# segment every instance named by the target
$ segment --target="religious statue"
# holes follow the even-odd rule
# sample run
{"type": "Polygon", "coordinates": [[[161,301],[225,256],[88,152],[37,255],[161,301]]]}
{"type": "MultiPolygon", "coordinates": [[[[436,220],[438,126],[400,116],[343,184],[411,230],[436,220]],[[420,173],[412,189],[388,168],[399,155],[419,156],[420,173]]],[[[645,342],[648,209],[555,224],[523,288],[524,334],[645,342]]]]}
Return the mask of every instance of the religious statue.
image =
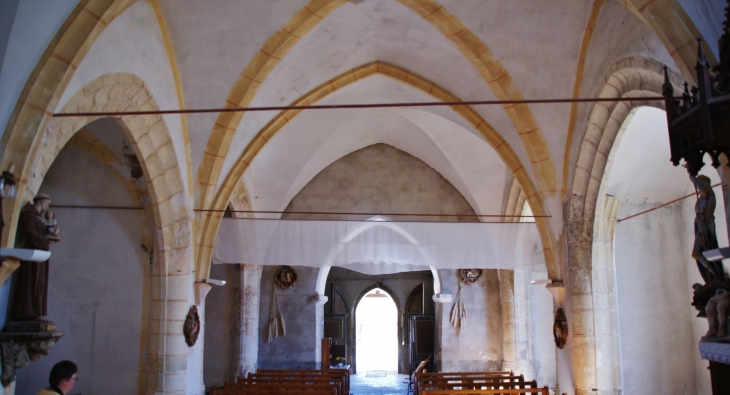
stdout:
{"type": "Polygon", "coordinates": [[[57,235],[56,231],[58,228],[57,219],[56,221],[55,216],[52,210],[48,209],[45,213],[44,218],[45,230],[45,234],[51,238],[52,238],[52,241],[56,241],[57,235]]]}
{"type": "Polygon", "coordinates": [[[694,230],[695,238],[692,253],[692,257],[696,260],[698,268],[702,277],[706,285],[715,280],[724,281],[724,271],[721,262],[710,262],[703,256],[703,252],[718,248],[718,244],[715,227],[714,218],[714,213],[716,205],[716,198],[712,188],[710,179],[702,174],[696,177],[690,175],[690,180],[694,183],[699,195],[695,207],[695,211],[696,215],[694,223],[694,230]]]}
{"type": "MultiPolygon", "coordinates": [[[[39,320],[43,321],[43,317],[47,315],[48,275],[49,261],[41,262],[21,261],[20,266],[17,270],[13,292],[13,301],[10,307],[10,319],[14,321],[39,320]]],[[[39,193],[33,200],[33,204],[27,203],[22,209],[19,217],[16,244],[18,248],[43,250],[48,251],[51,243],[58,240],[59,229],[56,224],[51,234],[47,234],[46,225],[44,221],[44,213],[48,211],[51,200],[50,196],[44,193],[39,193]]]]}
{"type": "Polygon", "coordinates": [[[726,326],[729,307],[730,309],[730,292],[721,288],[716,291],[715,295],[710,299],[705,308],[707,316],[709,329],[705,336],[704,335],[703,340],[715,338],[721,339],[727,337],[726,326]]]}

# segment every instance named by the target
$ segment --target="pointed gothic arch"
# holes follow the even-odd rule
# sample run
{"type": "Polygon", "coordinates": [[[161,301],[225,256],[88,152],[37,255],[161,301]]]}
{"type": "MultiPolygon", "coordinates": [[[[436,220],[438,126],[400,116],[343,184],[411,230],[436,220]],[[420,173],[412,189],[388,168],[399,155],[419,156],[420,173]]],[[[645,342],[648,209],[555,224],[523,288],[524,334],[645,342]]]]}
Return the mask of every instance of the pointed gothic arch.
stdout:
{"type": "MultiPolygon", "coordinates": [[[[188,352],[183,339],[182,328],[178,323],[184,319],[189,307],[190,292],[188,280],[190,276],[192,252],[191,224],[186,195],[183,182],[168,130],[161,116],[153,115],[138,115],[114,118],[129,141],[142,166],[151,202],[150,209],[155,231],[155,264],[153,270],[152,288],[157,297],[153,298],[148,324],[150,329],[149,348],[159,350],[150,355],[148,361],[154,370],[146,372],[146,390],[172,391],[184,388],[184,381],[178,378],[187,374],[185,369],[188,352]],[[182,383],[183,388],[176,388],[176,383],[182,383]]],[[[126,73],[117,73],[102,76],[90,82],[72,97],[63,108],[61,112],[97,112],[127,109],[133,111],[158,109],[154,99],[143,81],[134,75],[126,73]]],[[[41,184],[44,176],[59,152],[82,128],[100,117],[52,118],[33,146],[22,178],[28,181],[23,192],[25,198],[34,196],[41,184]]],[[[85,139],[87,144],[95,142],[83,133],[77,139],[85,139]]],[[[16,204],[26,199],[18,198],[16,204]]]]}
{"type": "MultiPolygon", "coordinates": [[[[224,180],[212,204],[211,211],[202,212],[199,216],[200,245],[197,251],[198,255],[196,272],[201,280],[206,278],[208,274],[215,240],[222,216],[221,211],[229,201],[233,190],[254,159],[264,148],[269,140],[302,111],[300,110],[286,110],[281,112],[262,128],[249,144],[224,180]]],[[[423,77],[397,66],[378,61],[347,71],[315,88],[294,102],[294,105],[313,104],[336,91],[373,75],[383,75],[415,88],[441,101],[461,101],[456,96],[423,77]]],[[[548,215],[540,195],[523,165],[508,143],[470,106],[456,106],[452,109],[485,138],[507,166],[521,185],[535,216],[544,216],[548,215]]],[[[556,242],[549,225],[549,219],[544,217],[536,220],[549,273],[551,278],[559,278],[560,269],[556,242]]]]}

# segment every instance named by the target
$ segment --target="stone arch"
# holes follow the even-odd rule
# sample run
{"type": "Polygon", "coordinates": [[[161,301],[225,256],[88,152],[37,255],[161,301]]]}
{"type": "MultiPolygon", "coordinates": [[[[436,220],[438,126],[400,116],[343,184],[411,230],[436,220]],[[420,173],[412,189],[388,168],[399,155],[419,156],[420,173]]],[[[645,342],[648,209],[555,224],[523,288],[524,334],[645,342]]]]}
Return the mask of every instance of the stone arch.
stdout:
{"type": "MultiPolygon", "coordinates": [[[[606,265],[605,258],[594,264],[593,250],[605,257],[605,248],[595,245],[596,242],[605,244],[610,238],[608,234],[615,224],[616,202],[605,202],[599,199],[607,165],[612,158],[624,124],[633,109],[643,106],[663,108],[663,101],[636,101],[632,102],[597,102],[590,112],[588,124],[581,143],[572,187],[572,191],[563,213],[568,250],[568,268],[570,280],[570,296],[571,309],[568,313],[571,325],[573,372],[577,393],[589,393],[593,387],[603,391],[612,391],[620,388],[620,377],[616,378],[615,371],[620,362],[613,343],[618,334],[611,331],[610,321],[616,317],[616,311],[606,303],[613,296],[613,270],[606,265]]],[[[637,57],[621,60],[610,67],[598,96],[604,98],[637,97],[657,96],[661,94],[664,81],[662,65],[650,59],[637,57]]],[[[670,73],[670,79],[674,85],[678,85],[679,77],[676,73],[670,73]]]]}
{"type": "MultiPolygon", "coordinates": [[[[216,235],[225,206],[229,202],[233,189],[253,160],[271,138],[289,122],[301,112],[301,110],[287,110],[281,112],[275,117],[253,138],[227,176],[212,203],[211,210],[200,214],[200,244],[198,249],[197,272],[200,279],[206,278],[208,274],[216,235]]],[[[390,64],[378,61],[364,65],[343,73],[317,87],[294,102],[293,105],[313,104],[337,90],[370,76],[378,74],[389,77],[419,90],[441,101],[460,101],[458,97],[435,84],[409,71],[390,64]]],[[[495,150],[521,185],[535,215],[547,215],[540,195],[519,159],[506,141],[470,106],[454,106],[453,110],[471,124],[487,141],[495,150]]],[[[536,222],[539,231],[547,265],[551,278],[558,278],[560,270],[558,262],[556,243],[547,218],[539,218],[536,222]]]]}
{"type": "MultiPolygon", "coordinates": [[[[647,105],[663,109],[663,101],[642,101],[638,102],[597,102],[593,107],[590,113],[587,127],[582,137],[572,188],[572,195],[586,197],[587,208],[591,211],[595,206],[595,201],[608,157],[610,151],[621,125],[633,108],[647,105]]],[[[664,81],[662,65],[658,62],[640,57],[626,58],[615,63],[610,67],[604,80],[605,82],[598,96],[604,98],[639,97],[660,95],[664,81]]],[[[670,71],[670,80],[675,86],[675,91],[680,91],[680,76],[670,71]]]]}
{"type": "MultiPolygon", "coordinates": [[[[154,296],[149,315],[149,348],[156,351],[145,362],[150,367],[140,381],[146,381],[146,391],[172,392],[185,390],[186,364],[188,353],[180,323],[184,320],[190,303],[192,243],[190,228],[191,221],[183,182],[169,132],[162,117],[157,115],[137,115],[114,118],[125,134],[142,165],[150,199],[150,209],[155,229],[154,260],[152,286],[154,296]]],[[[68,101],[61,112],[145,111],[158,109],[153,97],[142,80],[130,73],[106,74],[87,84],[68,101]]],[[[22,180],[28,180],[24,193],[26,197],[33,196],[38,189],[46,172],[60,151],[75,134],[86,125],[101,117],[52,118],[33,146],[22,180]]],[[[89,140],[83,133],[78,140],[89,140]]],[[[91,140],[85,143],[97,143],[91,140]]]]}
{"type": "MultiPolygon", "coordinates": [[[[50,120],[52,112],[77,68],[94,42],[113,19],[134,3],[129,0],[91,0],[82,3],[73,10],[42,55],[26,84],[17,102],[2,138],[3,149],[1,167],[6,170],[11,164],[15,165],[15,175],[21,179],[18,185],[19,196],[27,196],[26,185],[32,179],[33,169],[31,165],[33,152],[37,149],[37,141],[50,120]]],[[[13,244],[18,213],[23,203],[21,199],[7,199],[5,219],[9,219],[3,235],[4,245],[13,244]]]]}
{"type": "MultiPolygon", "coordinates": [[[[312,0],[292,18],[264,44],[242,72],[231,89],[225,105],[229,107],[246,107],[254,98],[258,88],[273,69],[297,42],[327,16],[346,2],[342,0],[318,1],[312,0]]],[[[488,84],[497,98],[504,100],[522,100],[523,96],[514,84],[509,73],[489,48],[454,15],[434,0],[397,0],[427,21],[450,41],[472,64],[488,84]]],[[[217,185],[222,167],[232,139],[243,117],[243,112],[220,113],[216,121],[207,144],[198,170],[195,191],[195,200],[198,207],[207,208],[214,203],[217,185]]],[[[556,193],[556,171],[541,130],[529,106],[525,104],[514,104],[503,106],[522,142],[535,175],[539,193],[547,197],[556,193]]],[[[301,99],[294,103],[305,104],[312,103],[301,99]]],[[[200,245],[205,247],[207,242],[201,239],[200,245]]]]}
{"type": "MultiPolygon", "coordinates": [[[[141,188],[138,182],[120,173],[118,165],[119,158],[104,142],[100,140],[85,128],[81,128],[68,142],[61,151],[71,148],[82,150],[90,155],[112,172],[117,179],[123,186],[133,200],[142,203],[141,210],[136,211],[140,219],[141,241],[143,245],[151,248],[154,244],[154,232],[155,226],[152,220],[153,216],[147,192],[141,188]]],[[[149,337],[145,330],[141,330],[139,346],[140,351],[138,392],[143,393],[147,388],[147,380],[146,361],[142,354],[148,350],[149,344],[149,337]]],[[[144,274],[142,278],[142,306],[150,305],[152,296],[150,291],[152,280],[151,276],[144,274]]],[[[149,323],[151,311],[142,308],[141,323],[149,323]]],[[[143,272],[147,272],[146,267],[148,263],[142,260],[141,264],[146,268],[143,272]]],[[[150,251],[150,263],[152,260],[152,251],[150,251]]]]}

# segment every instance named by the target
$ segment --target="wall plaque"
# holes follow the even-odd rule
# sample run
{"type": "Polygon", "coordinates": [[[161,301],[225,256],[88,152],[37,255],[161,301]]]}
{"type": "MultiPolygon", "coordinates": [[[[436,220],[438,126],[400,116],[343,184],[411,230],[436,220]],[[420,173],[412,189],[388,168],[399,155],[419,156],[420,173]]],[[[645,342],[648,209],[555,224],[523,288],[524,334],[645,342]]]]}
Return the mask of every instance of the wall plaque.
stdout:
{"type": "Polygon", "coordinates": [[[193,347],[197,340],[200,330],[200,321],[196,306],[192,305],[188,313],[185,321],[183,330],[186,342],[189,347],[193,347]]]}
{"type": "Polygon", "coordinates": [[[463,284],[472,284],[478,281],[482,274],[482,269],[460,269],[459,272],[463,284]]]}
{"type": "Polygon", "coordinates": [[[298,277],[294,269],[289,266],[282,266],[277,272],[275,278],[276,283],[283,289],[288,289],[295,285],[298,277]]]}

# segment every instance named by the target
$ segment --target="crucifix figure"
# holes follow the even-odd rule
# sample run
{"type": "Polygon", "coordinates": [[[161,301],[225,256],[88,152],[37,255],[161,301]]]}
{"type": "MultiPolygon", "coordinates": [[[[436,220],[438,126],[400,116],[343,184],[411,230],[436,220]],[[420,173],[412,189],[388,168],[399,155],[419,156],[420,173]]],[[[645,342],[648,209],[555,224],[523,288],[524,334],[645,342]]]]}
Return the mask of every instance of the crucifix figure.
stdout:
{"type": "Polygon", "coordinates": [[[696,216],[695,215],[694,228],[695,238],[692,253],[692,257],[696,260],[698,268],[702,277],[706,284],[710,283],[714,280],[724,281],[724,273],[721,261],[711,262],[704,257],[702,252],[718,248],[718,244],[715,227],[714,218],[714,213],[716,205],[716,198],[712,188],[710,179],[702,174],[696,177],[690,175],[690,179],[696,187],[698,194],[695,210],[696,216]]]}

